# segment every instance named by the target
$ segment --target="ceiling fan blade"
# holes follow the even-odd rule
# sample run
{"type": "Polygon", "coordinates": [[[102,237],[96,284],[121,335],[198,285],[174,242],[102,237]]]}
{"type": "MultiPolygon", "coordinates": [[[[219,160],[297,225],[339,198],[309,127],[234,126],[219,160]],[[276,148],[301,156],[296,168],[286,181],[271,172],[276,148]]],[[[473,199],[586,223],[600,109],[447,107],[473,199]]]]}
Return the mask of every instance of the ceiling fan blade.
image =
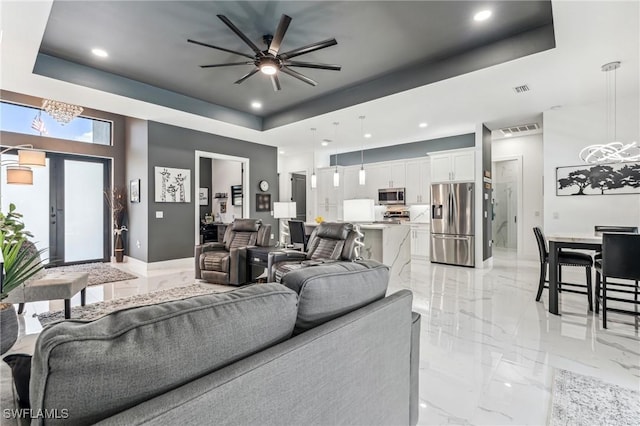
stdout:
{"type": "Polygon", "coordinates": [[[224,67],[229,66],[248,65],[252,65],[255,63],[252,61],[246,61],[244,62],[227,63],[221,64],[202,65],[199,67],[203,68],[207,68],[224,67]]]}
{"type": "Polygon", "coordinates": [[[257,73],[260,70],[257,67],[245,75],[240,79],[234,82],[234,84],[240,84],[250,77],[257,73]]]}
{"type": "Polygon", "coordinates": [[[280,21],[272,40],[269,46],[268,52],[275,56],[278,54],[282,41],[290,23],[292,19],[287,14],[283,14],[280,21]]]}
{"type": "Polygon", "coordinates": [[[281,89],[281,87],[278,76],[276,75],[271,75],[271,79],[274,90],[275,91],[280,91],[281,89]]]}
{"type": "Polygon", "coordinates": [[[330,39],[326,40],[320,42],[314,43],[286,52],[279,55],[282,59],[287,59],[291,58],[316,51],[324,48],[332,46],[337,45],[337,42],[335,38],[330,39]]]}
{"type": "Polygon", "coordinates": [[[188,38],[187,42],[219,50],[238,55],[246,57],[250,59],[254,59],[254,57],[248,54],[243,53],[220,47],[201,42],[189,39],[188,38]]]}
{"type": "Polygon", "coordinates": [[[279,70],[308,84],[313,86],[317,86],[318,83],[315,81],[293,70],[292,70],[285,66],[284,66],[279,70]]]}
{"type": "Polygon", "coordinates": [[[296,67],[311,68],[327,70],[340,71],[342,66],[330,64],[313,63],[305,62],[292,61],[288,61],[283,63],[283,65],[296,67]]]}
{"type": "Polygon", "coordinates": [[[264,56],[264,54],[252,41],[233,24],[230,20],[223,15],[216,15],[221,20],[239,37],[257,54],[260,56],[264,56]]]}

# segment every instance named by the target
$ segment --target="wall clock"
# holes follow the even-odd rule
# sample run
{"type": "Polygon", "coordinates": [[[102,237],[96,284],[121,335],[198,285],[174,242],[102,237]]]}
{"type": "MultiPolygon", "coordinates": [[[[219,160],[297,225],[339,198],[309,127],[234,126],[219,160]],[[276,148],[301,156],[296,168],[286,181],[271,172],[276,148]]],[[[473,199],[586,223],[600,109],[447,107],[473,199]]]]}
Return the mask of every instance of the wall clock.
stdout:
{"type": "Polygon", "coordinates": [[[268,191],[269,189],[269,183],[265,180],[261,180],[259,183],[259,189],[264,192],[268,191]]]}

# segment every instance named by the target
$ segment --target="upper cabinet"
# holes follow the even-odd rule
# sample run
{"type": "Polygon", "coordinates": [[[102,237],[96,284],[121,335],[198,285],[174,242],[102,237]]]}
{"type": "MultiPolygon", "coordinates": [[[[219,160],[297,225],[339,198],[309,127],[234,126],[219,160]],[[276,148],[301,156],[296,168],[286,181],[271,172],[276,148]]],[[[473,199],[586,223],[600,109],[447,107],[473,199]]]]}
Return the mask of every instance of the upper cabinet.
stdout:
{"type": "Polygon", "coordinates": [[[430,162],[429,158],[421,158],[414,160],[408,160],[406,163],[405,186],[406,190],[405,195],[405,200],[407,204],[430,204],[430,183],[431,179],[430,166],[430,162]]]}
{"type": "Polygon", "coordinates": [[[467,150],[463,151],[454,151],[446,153],[430,154],[431,162],[431,183],[442,182],[463,182],[475,180],[475,152],[472,150],[467,150]]]}

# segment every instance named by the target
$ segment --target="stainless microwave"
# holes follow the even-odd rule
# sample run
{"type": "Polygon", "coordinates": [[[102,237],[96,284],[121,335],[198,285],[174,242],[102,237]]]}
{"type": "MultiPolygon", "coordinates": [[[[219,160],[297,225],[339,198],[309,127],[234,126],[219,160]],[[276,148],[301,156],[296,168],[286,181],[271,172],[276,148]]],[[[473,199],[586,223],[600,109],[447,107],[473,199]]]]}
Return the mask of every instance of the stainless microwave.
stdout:
{"type": "Polygon", "coordinates": [[[378,190],[378,203],[381,205],[405,205],[405,188],[384,188],[378,190]]]}

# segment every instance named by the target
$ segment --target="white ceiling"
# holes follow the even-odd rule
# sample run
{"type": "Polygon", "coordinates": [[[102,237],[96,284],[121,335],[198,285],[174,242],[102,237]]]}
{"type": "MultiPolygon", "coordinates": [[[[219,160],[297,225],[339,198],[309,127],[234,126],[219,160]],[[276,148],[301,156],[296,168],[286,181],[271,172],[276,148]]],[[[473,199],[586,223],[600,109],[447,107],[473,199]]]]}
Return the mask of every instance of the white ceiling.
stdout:
{"type": "MultiPolygon", "coordinates": [[[[329,113],[263,132],[258,131],[36,75],[32,71],[47,21],[52,2],[0,2],[2,38],[1,42],[0,85],[3,89],[34,96],[50,98],[142,119],[157,121],[278,147],[286,152],[285,157],[311,150],[311,127],[318,127],[318,139],[337,139],[339,152],[359,150],[362,145],[359,116],[365,115],[364,130],[373,134],[372,138],[364,140],[364,148],[377,147],[472,132],[478,123],[485,123],[492,129],[528,122],[539,117],[540,113],[556,105],[565,106],[604,101],[605,83],[600,65],[619,59],[623,65],[618,71],[618,96],[639,98],[640,77],[640,1],[553,1],[553,13],[557,48],[432,84],[329,113]],[[532,91],[516,95],[512,87],[527,83],[532,91]],[[427,129],[417,127],[419,122],[429,122],[427,129]],[[332,122],[340,122],[336,136],[332,122]]],[[[330,146],[317,153],[335,153],[335,146],[330,146]]]]}

